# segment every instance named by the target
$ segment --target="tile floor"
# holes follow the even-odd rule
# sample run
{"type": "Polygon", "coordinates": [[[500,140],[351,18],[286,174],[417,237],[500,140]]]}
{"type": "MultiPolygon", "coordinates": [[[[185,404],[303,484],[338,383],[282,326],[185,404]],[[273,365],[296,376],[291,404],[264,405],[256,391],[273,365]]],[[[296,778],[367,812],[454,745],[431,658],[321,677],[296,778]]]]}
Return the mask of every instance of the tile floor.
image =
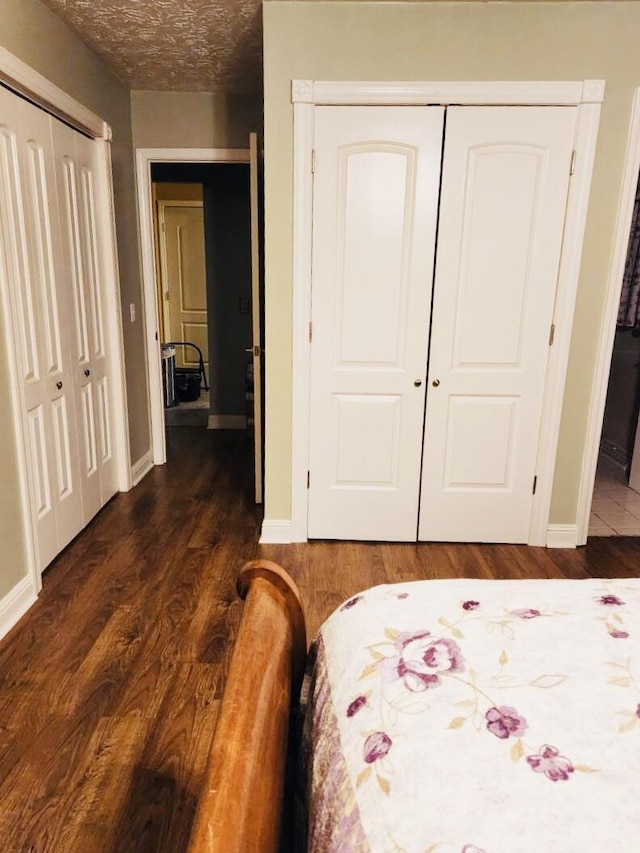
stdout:
{"type": "Polygon", "coordinates": [[[588,532],[588,536],[640,536],[640,494],[626,485],[626,478],[621,467],[615,465],[601,455],[598,464],[588,532]]]}

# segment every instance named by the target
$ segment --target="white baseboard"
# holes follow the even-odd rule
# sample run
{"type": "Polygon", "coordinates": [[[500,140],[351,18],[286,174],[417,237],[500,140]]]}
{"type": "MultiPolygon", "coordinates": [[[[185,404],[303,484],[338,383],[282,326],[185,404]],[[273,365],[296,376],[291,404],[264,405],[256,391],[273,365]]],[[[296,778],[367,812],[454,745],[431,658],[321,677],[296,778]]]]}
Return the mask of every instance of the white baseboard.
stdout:
{"type": "Polygon", "coordinates": [[[292,535],[291,520],[268,520],[264,519],[262,526],[261,536],[259,542],[261,544],[290,544],[292,541],[292,535]]]}
{"type": "Polygon", "coordinates": [[[136,486],[154,466],[153,457],[153,452],[151,449],[134,463],[131,468],[131,474],[132,486],[136,486]]]}
{"type": "Polygon", "coordinates": [[[234,415],[209,415],[208,424],[207,429],[246,429],[247,421],[246,416],[234,415]]]}
{"type": "Polygon", "coordinates": [[[577,548],[577,542],[578,532],[576,524],[561,525],[555,524],[549,524],[547,530],[547,548],[577,548]]]}
{"type": "Polygon", "coordinates": [[[37,598],[32,578],[26,575],[22,580],[17,583],[0,601],[0,639],[6,635],[26,612],[35,602],[37,598]]]}

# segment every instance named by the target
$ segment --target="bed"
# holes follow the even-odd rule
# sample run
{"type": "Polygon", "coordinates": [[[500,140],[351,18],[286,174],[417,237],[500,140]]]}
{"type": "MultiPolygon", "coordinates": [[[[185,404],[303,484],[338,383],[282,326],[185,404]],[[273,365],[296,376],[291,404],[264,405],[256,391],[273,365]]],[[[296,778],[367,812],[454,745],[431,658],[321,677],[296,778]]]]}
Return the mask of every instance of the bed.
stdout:
{"type": "MultiPolygon", "coordinates": [[[[433,580],[374,587],[349,599],[325,622],[308,653],[308,698],[301,746],[308,807],[308,849],[317,853],[360,851],[423,853],[574,853],[638,853],[640,840],[640,579],[588,580],[433,580]]],[[[304,618],[295,585],[279,566],[259,560],[242,569],[238,587],[247,598],[190,848],[190,853],[277,850],[285,801],[285,773],[291,702],[299,693],[306,652],[304,618]]]]}

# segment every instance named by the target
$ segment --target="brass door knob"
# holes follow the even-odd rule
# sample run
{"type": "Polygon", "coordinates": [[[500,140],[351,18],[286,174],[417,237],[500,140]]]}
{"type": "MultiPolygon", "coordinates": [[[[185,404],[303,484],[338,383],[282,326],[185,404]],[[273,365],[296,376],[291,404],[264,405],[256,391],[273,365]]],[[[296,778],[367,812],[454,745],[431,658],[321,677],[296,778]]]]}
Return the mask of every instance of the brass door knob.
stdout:
{"type": "Polygon", "coordinates": [[[418,379],[414,381],[414,386],[416,387],[420,387],[422,383],[422,380],[418,379]]]}
{"type": "Polygon", "coordinates": [[[438,387],[440,384],[440,380],[438,379],[434,379],[432,382],[433,387],[438,387]]]}

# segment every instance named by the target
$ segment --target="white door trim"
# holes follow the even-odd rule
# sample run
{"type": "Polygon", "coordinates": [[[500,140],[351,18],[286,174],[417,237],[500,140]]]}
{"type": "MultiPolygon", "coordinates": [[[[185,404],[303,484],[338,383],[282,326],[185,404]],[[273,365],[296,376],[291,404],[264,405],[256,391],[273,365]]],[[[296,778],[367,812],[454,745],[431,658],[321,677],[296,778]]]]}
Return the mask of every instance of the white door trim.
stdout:
{"type": "Polygon", "coordinates": [[[624,165],[622,186],[617,213],[613,252],[608,281],[605,308],[602,318],[597,348],[596,367],[592,385],[587,432],[587,441],[583,458],[578,498],[577,527],[577,545],[584,545],[587,540],[589,520],[606,399],[620,298],[640,165],[640,88],[635,88],[633,95],[629,129],[624,165]]]}
{"type": "Polygon", "coordinates": [[[113,438],[116,461],[118,491],[127,491],[132,488],[128,409],[122,312],[113,188],[111,149],[110,142],[97,140],[94,144],[101,148],[96,175],[98,193],[104,207],[109,213],[102,219],[104,228],[100,229],[99,237],[103,263],[103,281],[105,285],[107,312],[106,333],[109,349],[108,371],[112,406],[114,410],[113,424],[114,432],[113,438]]]}
{"type": "Polygon", "coordinates": [[[153,228],[153,207],[151,173],[151,165],[157,163],[249,163],[249,149],[138,148],[136,152],[136,175],[143,286],[143,308],[145,327],[147,384],[149,397],[149,424],[154,466],[166,463],[166,446],[164,424],[164,411],[162,387],[162,375],[156,290],[157,275],[153,228]]]}
{"type": "Polygon", "coordinates": [[[4,48],[0,46],[0,81],[57,117],[95,139],[111,140],[112,135],[110,126],[98,116],[35,70],[4,48]]]}
{"type": "Polygon", "coordinates": [[[399,83],[292,80],[294,122],[293,203],[293,328],[291,536],[293,542],[307,541],[309,432],[309,325],[311,313],[311,266],[313,189],[311,166],[314,132],[314,108],[320,104],[472,105],[576,105],[579,109],[576,139],[576,170],[570,185],[554,318],[556,334],[548,366],[538,456],[538,483],[532,511],[529,545],[546,545],[555,461],[583,239],[601,104],[604,96],[604,81],[596,80],[569,82],[473,82],[399,83]]]}
{"type": "MultiPolygon", "coordinates": [[[[98,116],[10,52],[0,46],[0,81],[51,114],[91,137],[101,147],[96,178],[97,192],[110,214],[101,219],[102,225],[98,234],[104,267],[105,296],[108,309],[106,313],[106,331],[110,352],[109,367],[114,415],[114,453],[116,457],[118,488],[124,492],[131,487],[130,474],[128,424],[119,274],[115,222],[110,141],[112,137],[110,126],[98,116]]],[[[15,304],[8,287],[1,287],[6,334],[12,410],[14,414],[14,431],[19,463],[20,502],[23,509],[26,570],[35,596],[41,590],[42,583],[37,557],[37,533],[31,510],[31,497],[28,452],[25,440],[26,426],[24,415],[24,390],[20,380],[15,331],[18,321],[15,304]]]]}

